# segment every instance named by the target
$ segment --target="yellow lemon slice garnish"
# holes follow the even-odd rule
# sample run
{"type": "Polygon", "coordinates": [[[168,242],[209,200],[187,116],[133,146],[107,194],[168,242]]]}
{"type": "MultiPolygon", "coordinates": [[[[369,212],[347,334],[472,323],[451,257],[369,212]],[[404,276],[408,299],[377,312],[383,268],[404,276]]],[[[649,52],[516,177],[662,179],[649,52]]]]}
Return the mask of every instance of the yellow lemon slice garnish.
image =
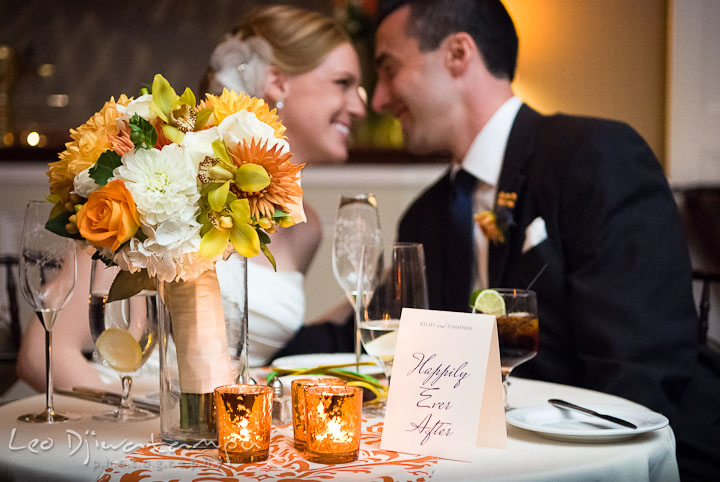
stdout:
{"type": "Polygon", "coordinates": [[[137,370],[142,364],[142,350],[136,339],[127,331],[114,328],[109,328],[102,332],[96,341],[96,348],[100,356],[116,371],[125,373],[137,370]]]}

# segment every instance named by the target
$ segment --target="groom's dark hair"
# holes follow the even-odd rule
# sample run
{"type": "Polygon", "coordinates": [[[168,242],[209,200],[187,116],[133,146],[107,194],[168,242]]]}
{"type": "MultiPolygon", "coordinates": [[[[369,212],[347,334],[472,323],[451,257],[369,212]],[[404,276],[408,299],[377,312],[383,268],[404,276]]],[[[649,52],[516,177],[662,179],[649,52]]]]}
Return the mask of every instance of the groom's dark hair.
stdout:
{"type": "Polygon", "coordinates": [[[419,40],[419,49],[424,52],[436,50],[446,36],[459,32],[466,32],[472,37],[482,55],[486,67],[495,77],[513,80],[517,61],[518,45],[518,38],[512,19],[500,0],[381,0],[378,9],[378,26],[388,15],[408,4],[410,8],[406,32],[408,36],[419,40]]]}

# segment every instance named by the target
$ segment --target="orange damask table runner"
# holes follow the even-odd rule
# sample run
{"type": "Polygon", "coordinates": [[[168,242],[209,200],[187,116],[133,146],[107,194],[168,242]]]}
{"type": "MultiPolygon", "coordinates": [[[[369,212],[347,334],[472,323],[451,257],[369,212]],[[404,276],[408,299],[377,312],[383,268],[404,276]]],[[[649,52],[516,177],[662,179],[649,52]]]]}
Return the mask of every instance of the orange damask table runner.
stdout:
{"type": "Polygon", "coordinates": [[[335,465],[326,465],[309,462],[293,447],[292,426],[273,427],[269,459],[265,462],[253,464],[227,464],[219,462],[216,449],[173,449],[162,443],[149,444],[113,463],[100,474],[98,482],[150,482],[158,480],[189,481],[205,481],[212,480],[230,482],[237,480],[279,481],[286,480],[327,481],[334,479],[343,481],[358,481],[379,480],[386,482],[397,480],[420,482],[429,482],[438,461],[436,457],[424,456],[379,450],[383,423],[378,421],[368,421],[364,419],[359,459],[351,463],[335,465]]]}

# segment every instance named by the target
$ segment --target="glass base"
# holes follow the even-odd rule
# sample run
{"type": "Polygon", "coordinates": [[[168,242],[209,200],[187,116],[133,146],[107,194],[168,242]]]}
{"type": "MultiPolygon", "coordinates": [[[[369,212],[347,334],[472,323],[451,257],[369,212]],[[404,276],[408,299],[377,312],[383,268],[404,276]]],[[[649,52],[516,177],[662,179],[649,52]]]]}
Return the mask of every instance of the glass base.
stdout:
{"type": "Polygon", "coordinates": [[[82,415],[72,412],[59,413],[51,409],[47,409],[42,412],[35,414],[27,414],[19,416],[17,420],[28,423],[43,423],[50,424],[59,423],[81,419],[82,415]]]}
{"type": "Polygon", "coordinates": [[[260,462],[267,460],[269,457],[269,449],[251,452],[243,452],[227,451],[219,448],[218,453],[218,457],[221,462],[230,463],[242,464],[260,462]]]}
{"type": "Polygon", "coordinates": [[[91,417],[95,420],[110,422],[132,422],[149,420],[158,417],[158,414],[138,408],[130,409],[124,409],[116,408],[115,410],[99,413],[91,417]]]}
{"type": "Polygon", "coordinates": [[[368,417],[366,416],[377,417],[385,417],[386,405],[387,399],[383,399],[381,400],[363,404],[362,409],[362,415],[368,417]]]}
{"type": "Polygon", "coordinates": [[[203,439],[202,434],[192,431],[175,430],[173,431],[163,432],[161,436],[162,442],[169,445],[173,448],[192,449],[218,449],[217,439],[217,435],[209,433],[205,434],[208,437],[203,439]]]}
{"type": "Polygon", "coordinates": [[[312,462],[326,464],[338,464],[352,462],[358,459],[359,450],[354,450],[354,451],[343,453],[321,453],[308,451],[306,455],[307,459],[312,462]]]}

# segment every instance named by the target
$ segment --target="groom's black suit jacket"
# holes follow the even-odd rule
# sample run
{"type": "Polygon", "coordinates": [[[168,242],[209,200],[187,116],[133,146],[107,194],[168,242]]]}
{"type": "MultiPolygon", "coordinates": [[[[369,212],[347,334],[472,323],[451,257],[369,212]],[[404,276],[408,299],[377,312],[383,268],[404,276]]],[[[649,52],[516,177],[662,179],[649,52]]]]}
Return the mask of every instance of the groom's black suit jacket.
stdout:
{"type": "MultiPolygon", "coordinates": [[[[698,323],[691,290],[691,270],[683,232],[675,204],[660,165],[643,139],[627,125],[613,121],[562,115],[542,116],[524,104],[515,119],[509,138],[497,191],[517,193],[513,225],[506,234],[506,242],[489,247],[489,283],[491,287],[525,288],[547,262],[547,268],[533,286],[538,296],[540,327],[540,350],[537,356],[512,372],[520,376],[585,387],[623,396],[666,414],[672,421],[682,425],[688,406],[708,401],[686,399],[689,385],[698,383],[698,323]],[[526,227],[539,216],[546,222],[547,239],[523,253],[526,227]]],[[[447,173],[426,191],[411,205],[400,223],[398,240],[424,243],[432,310],[469,311],[472,259],[459,259],[446,240],[449,199],[452,187],[447,173]]],[[[686,446],[683,440],[685,428],[673,423],[681,448],[686,446]]],[[[720,402],[714,411],[715,435],[720,431],[720,402]]]]}

